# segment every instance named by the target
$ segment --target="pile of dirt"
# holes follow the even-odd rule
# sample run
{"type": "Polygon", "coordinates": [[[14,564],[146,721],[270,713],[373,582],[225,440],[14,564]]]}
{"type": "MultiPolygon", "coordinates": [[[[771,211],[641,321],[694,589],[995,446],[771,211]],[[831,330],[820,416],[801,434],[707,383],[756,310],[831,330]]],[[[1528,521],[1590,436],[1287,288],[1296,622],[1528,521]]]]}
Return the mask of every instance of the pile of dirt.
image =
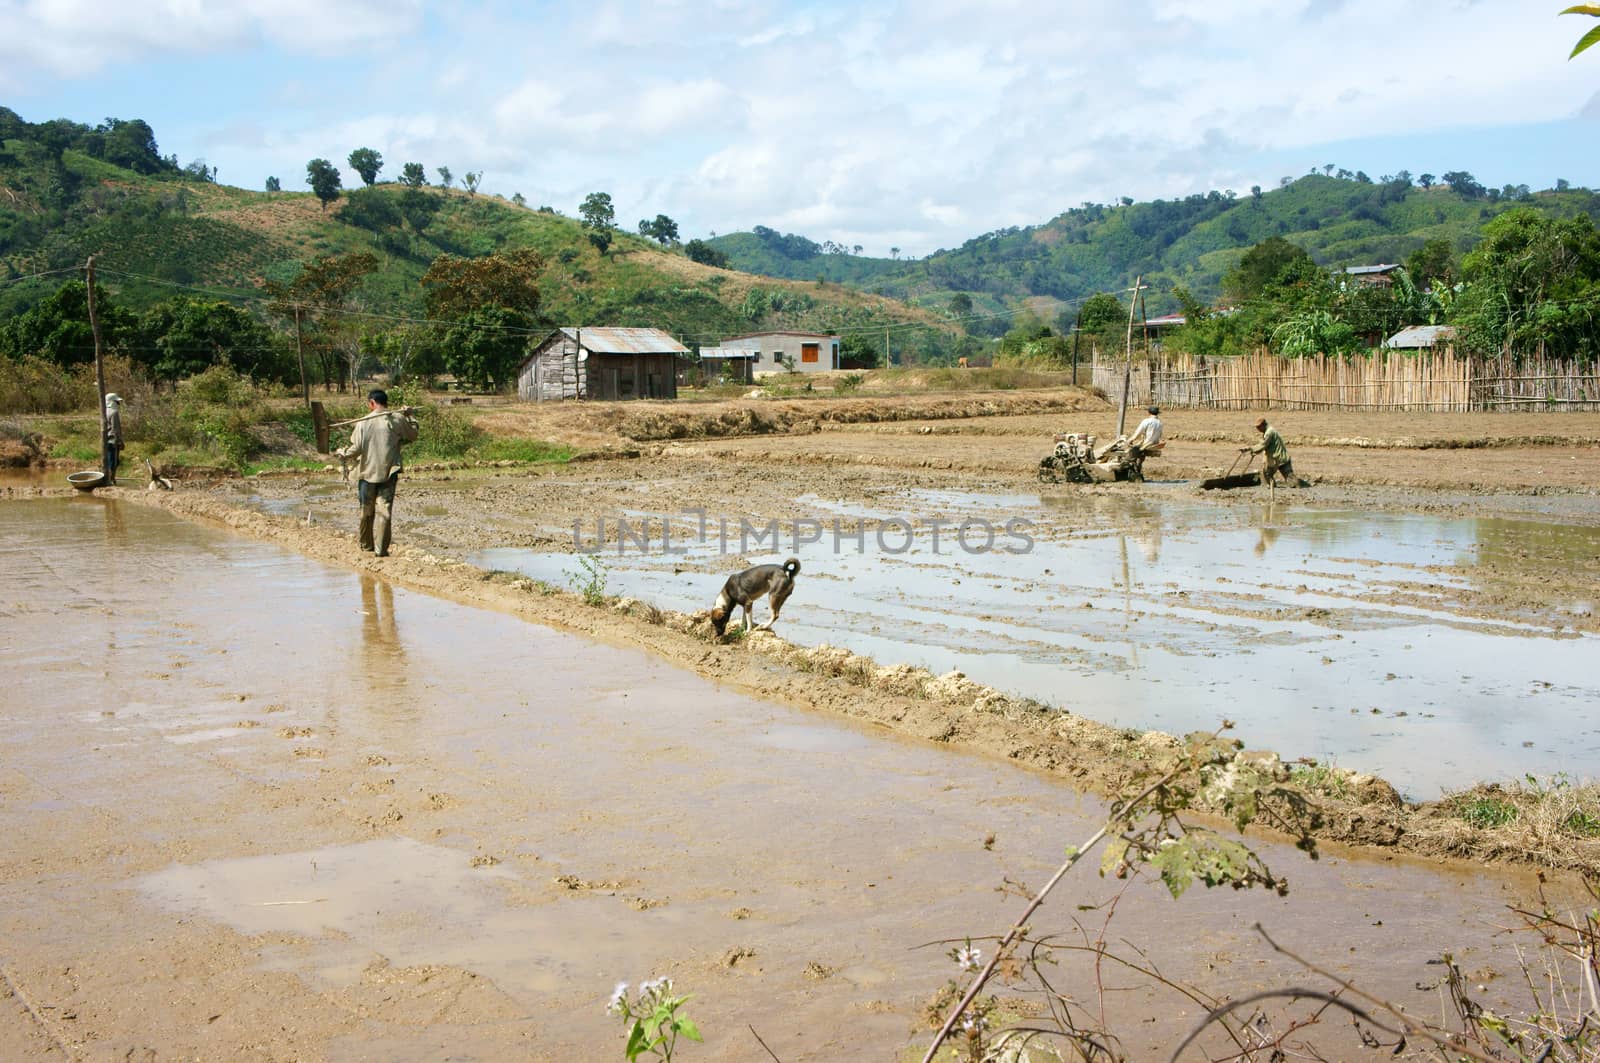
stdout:
{"type": "Polygon", "coordinates": [[[639,443],[811,433],[821,426],[910,421],[957,421],[979,418],[1105,410],[1104,401],[1081,389],[1057,388],[1028,391],[985,391],[923,395],[856,397],[763,398],[698,402],[650,401],[527,404],[494,409],[479,418],[477,424],[495,434],[546,439],[580,447],[616,447],[639,443]]]}
{"type": "Polygon", "coordinates": [[[46,444],[42,437],[35,433],[27,433],[19,430],[11,431],[0,430],[0,468],[26,468],[43,465],[46,461],[46,444]]]}
{"type": "Polygon", "coordinates": [[[617,425],[618,432],[636,442],[815,431],[820,424],[843,425],[888,422],[971,419],[985,417],[1103,409],[1104,402],[1077,388],[1050,392],[994,393],[918,398],[883,399],[751,400],[729,409],[706,411],[685,407],[658,407],[625,415],[617,425]]]}

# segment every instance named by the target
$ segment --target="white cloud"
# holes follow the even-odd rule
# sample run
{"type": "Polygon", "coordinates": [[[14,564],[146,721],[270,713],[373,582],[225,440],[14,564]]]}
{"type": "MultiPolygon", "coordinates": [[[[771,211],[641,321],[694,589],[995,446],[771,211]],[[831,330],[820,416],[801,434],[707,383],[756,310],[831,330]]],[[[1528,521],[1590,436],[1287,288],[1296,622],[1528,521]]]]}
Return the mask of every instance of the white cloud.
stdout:
{"type": "Polygon", "coordinates": [[[267,42],[291,52],[328,55],[370,42],[396,38],[412,32],[421,20],[422,0],[232,0],[228,2],[195,2],[191,0],[129,0],[120,4],[97,0],[0,0],[0,65],[9,68],[14,81],[46,74],[79,78],[111,65],[171,54],[205,54],[254,46],[267,42]]]}
{"type": "MultiPolygon", "coordinates": [[[[1355,138],[1420,136],[1455,127],[1550,122],[1596,112],[1592,64],[1565,61],[1578,28],[1527,5],[1440,0],[1092,0],[923,0],[915,4],[820,2],[801,7],[776,0],[609,0],[580,4],[559,0],[532,10],[501,0],[424,8],[423,0],[166,0],[113,7],[83,0],[0,0],[0,77],[90,78],[155,55],[310,55],[263,89],[254,111],[204,96],[183,100],[190,141],[229,175],[249,166],[296,171],[312,155],[342,160],[352,146],[371,144],[391,159],[486,171],[485,186],[572,210],[587,191],[610,190],[622,215],[669,213],[690,233],[767,224],[884,252],[891,241],[919,254],[1003,225],[1036,223],[1082,201],[1163,197],[1276,182],[1259,158],[1355,138]]],[[[1427,160],[1403,158],[1393,166],[1420,169],[1427,160]]],[[[176,136],[164,121],[156,127],[165,144],[176,136]]],[[[1579,146],[1590,167],[1600,148],[1579,146]]]]}

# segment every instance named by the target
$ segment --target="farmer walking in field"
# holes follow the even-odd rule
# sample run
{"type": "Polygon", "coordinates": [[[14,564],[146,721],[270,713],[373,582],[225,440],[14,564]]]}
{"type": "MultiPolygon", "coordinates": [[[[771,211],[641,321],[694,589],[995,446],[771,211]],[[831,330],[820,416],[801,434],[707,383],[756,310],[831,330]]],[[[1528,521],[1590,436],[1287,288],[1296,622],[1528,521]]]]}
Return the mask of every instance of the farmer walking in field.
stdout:
{"type": "Polygon", "coordinates": [[[1265,466],[1262,476],[1263,485],[1272,486],[1274,473],[1280,473],[1287,486],[1298,486],[1299,482],[1294,473],[1285,442],[1278,430],[1270,425],[1265,418],[1261,418],[1254,426],[1256,430],[1262,433],[1262,441],[1254,446],[1241,449],[1241,453],[1262,453],[1265,457],[1265,466]]]}
{"type": "Polygon", "coordinates": [[[102,453],[105,482],[111,486],[115,486],[117,469],[124,440],[120,412],[123,400],[119,394],[113,392],[105,395],[105,430],[102,453]]]}
{"type": "Polygon", "coordinates": [[[402,469],[401,446],[419,438],[419,426],[408,407],[397,413],[388,411],[388,394],[381,389],[374,389],[368,395],[369,415],[356,423],[349,445],[336,453],[343,460],[356,459],[358,478],[358,499],[360,506],[359,545],[363,551],[373,552],[379,557],[387,557],[391,539],[392,507],[399,474],[402,469]]]}

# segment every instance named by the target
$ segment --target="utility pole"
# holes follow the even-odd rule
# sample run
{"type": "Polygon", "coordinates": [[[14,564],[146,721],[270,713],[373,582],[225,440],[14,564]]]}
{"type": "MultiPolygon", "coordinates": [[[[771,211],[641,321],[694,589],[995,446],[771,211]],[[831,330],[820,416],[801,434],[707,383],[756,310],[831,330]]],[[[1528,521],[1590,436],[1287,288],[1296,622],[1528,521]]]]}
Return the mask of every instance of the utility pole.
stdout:
{"type": "Polygon", "coordinates": [[[309,390],[306,374],[303,351],[302,328],[302,307],[297,303],[294,307],[294,315],[296,335],[297,354],[300,379],[302,386],[303,401],[310,407],[309,390]]]}
{"type": "Polygon", "coordinates": [[[98,319],[95,292],[94,255],[90,255],[86,262],[87,308],[94,342],[96,373],[99,402],[99,414],[102,460],[102,473],[108,486],[116,486],[107,446],[108,418],[106,408],[106,397],[107,393],[103,357],[103,341],[98,319]]]}
{"type": "Polygon", "coordinates": [[[1078,380],[1078,359],[1080,326],[1076,324],[1072,327],[1073,337],[1072,362],[1072,372],[1071,381],[1073,386],[1077,386],[1078,380]]]}
{"type": "Polygon", "coordinates": [[[890,342],[890,327],[886,325],[885,330],[885,368],[892,368],[892,356],[890,342]]]}
{"type": "Polygon", "coordinates": [[[1117,434],[1120,438],[1124,433],[1127,408],[1131,383],[1131,344],[1134,312],[1142,300],[1140,294],[1147,286],[1142,285],[1142,274],[1136,277],[1136,282],[1131,290],[1130,309],[1126,336],[1124,377],[1117,424],[1117,434]]]}

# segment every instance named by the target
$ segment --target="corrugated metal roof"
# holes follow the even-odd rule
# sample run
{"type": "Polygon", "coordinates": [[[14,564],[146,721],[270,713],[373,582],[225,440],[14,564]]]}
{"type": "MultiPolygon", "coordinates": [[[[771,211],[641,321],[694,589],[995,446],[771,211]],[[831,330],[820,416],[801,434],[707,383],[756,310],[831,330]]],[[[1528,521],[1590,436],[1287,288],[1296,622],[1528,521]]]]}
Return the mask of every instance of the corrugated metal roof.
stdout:
{"type": "Polygon", "coordinates": [[[1148,318],[1144,323],[1147,327],[1174,327],[1186,324],[1186,316],[1181,313],[1177,313],[1148,318]]]}
{"type": "Polygon", "coordinates": [[[1389,272],[1399,267],[1399,264],[1385,264],[1381,264],[1345,267],[1344,272],[1350,275],[1360,275],[1381,274],[1389,272]]]}
{"type": "Polygon", "coordinates": [[[759,351],[748,348],[741,348],[701,347],[698,352],[701,359],[755,359],[759,357],[759,351]]]}
{"type": "Polygon", "coordinates": [[[739,340],[758,339],[771,336],[780,336],[803,337],[832,339],[839,338],[837,334],[830,333],[786,330],[771,330],[767,331],[745,334],[724,338],[722,342],[726,344],[732,341],[739,340]]]}
{"type": "Polygon", "coordinates": [[[1457,330],[1452,326],[1440,325],[1410,326],[1390,337],[1386,344],[1387,347],[1401,349],[1429,348],[1454,339],[1457,330]]]}
{"type": "Polygon", "coordinates": [[[579,342],[593,354],[657,354],[666,353],[688,355],[690,350],[662,330],[653,328],[563,327],[560,331],[568,337],[579,342]]]}

